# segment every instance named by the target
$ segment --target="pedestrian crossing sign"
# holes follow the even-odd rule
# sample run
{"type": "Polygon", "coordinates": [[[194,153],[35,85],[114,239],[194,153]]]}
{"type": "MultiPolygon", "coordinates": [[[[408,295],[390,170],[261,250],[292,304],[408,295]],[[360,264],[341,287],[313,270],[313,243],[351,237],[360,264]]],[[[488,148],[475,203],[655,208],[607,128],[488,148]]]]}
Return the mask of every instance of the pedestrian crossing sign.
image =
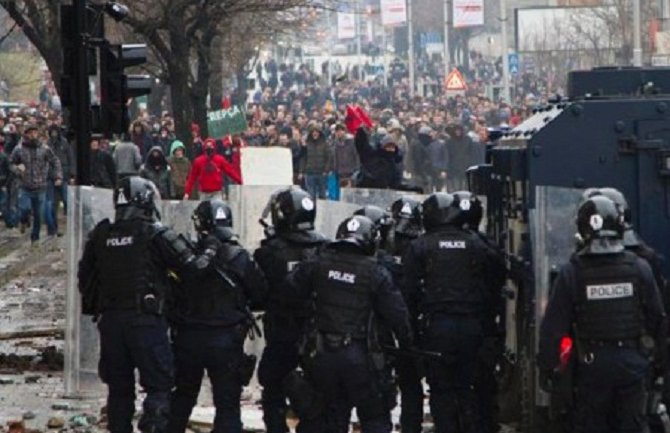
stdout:
{"type": "Polygon", "coordinates": [[[460,71],[455,67],[448,75],[445,80],[445,89],[448,91],[466,91],[468,88],[465,79],[460,71]]]}

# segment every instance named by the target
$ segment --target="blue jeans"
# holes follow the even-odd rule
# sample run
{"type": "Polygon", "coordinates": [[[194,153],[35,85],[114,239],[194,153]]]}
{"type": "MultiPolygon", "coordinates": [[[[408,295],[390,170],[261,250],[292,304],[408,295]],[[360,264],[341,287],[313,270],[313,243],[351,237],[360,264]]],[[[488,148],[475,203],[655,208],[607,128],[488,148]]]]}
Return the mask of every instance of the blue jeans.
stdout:
{"type": "Polygon", "coordinates": [[[57,212],[60,201],[63,201],[65,212],[67,212],[67,185],[64,181],[59,187],[55,185],[53,180],[49,180],[47,186],[45,209],[45,219],[47,227],[47,231],[49,235],[55,235],[58,231],[58,223],[57,212]]]}
{"type": "Polygon", "coordinates": [[[46,189],[32,190],[26,190],[21,187],[19,194],[19,201],[20,219],[22,223],[26,224],[29,222],[30,212],[32,211],[33,224],[30,239],[34,241],[38,240],[41,226],[41,222],[45,207],[46,195],[46,189]]]}
{"type": "Polygon", "coordinates": [[[7,228],[15,228],[18,224],[18,189],[11,181],[3,193],[4,197],[4,204],[0,198],[1,211],[2,211],[4,221],[7,228]]]}
{"type": "Polygon", "coordinates": [[[318,198],[325,199],[326,197],[327,177],[322,174],[305,174],[304,178],[305,180],[305,187],[306,191],[316,199],[318,198]]]}

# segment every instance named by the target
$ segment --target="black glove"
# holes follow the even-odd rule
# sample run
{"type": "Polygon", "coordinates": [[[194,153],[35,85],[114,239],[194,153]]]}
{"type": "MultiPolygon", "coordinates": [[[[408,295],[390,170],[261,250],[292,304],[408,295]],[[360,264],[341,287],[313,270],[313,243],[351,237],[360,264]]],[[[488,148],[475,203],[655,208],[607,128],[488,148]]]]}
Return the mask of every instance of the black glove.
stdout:
{"type": "Polygon", "coordinates": [[[398,335],[397,340],[398,338],[398,344],[399,348],[405,350],[409,349],[414,348],[414,340],[413,336],[411,332],[409,332],[403,335],[398,335]]]}
{"type": "Polygon", "coordinates": [[[223,245],[221,241],[217,239],[217,237],[213,235],[208,235],[203,241],[203,246],[206,254],[212,255],[212,256],[216,255],[216,251],[223,245]]]}

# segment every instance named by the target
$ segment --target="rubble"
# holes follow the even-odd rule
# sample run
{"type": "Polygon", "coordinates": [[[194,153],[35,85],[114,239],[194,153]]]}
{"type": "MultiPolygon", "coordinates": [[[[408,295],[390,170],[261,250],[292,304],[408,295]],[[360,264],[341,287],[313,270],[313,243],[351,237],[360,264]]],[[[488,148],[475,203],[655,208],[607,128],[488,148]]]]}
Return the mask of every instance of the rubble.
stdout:
{"type": "Polygon", "coordinates": [[[63,428],[65,425],[65,420],[61,417],[51,417],[47,423],[47,427],[51,429],[56,429],[63,428]]]}

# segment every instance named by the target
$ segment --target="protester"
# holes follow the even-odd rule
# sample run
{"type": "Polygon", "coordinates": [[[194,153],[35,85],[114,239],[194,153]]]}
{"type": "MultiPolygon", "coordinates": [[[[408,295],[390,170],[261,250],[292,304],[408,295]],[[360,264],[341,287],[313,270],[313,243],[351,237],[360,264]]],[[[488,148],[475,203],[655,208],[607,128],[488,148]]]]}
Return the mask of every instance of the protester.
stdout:
{"type": "Polygon", "coordinates": [[[173,194],[171,198],[176,199],[181,199],[185,193],[185,186],[188,175],[191,169],[191,163],[185,154],[186,149],[183,143],[178,140],[174,140],[171,146],[170,153],[171,156],[167,159],[170,169],[170,175],[173,188],[173,194]]]}
{"type": "Polygon", "coordinates": [[[144,164],[140,170],[140,176],[153,182],[157,188],[162,198],[169,199],[174,195],[169,165],[161,147],[159,146],[155,146],[150,149],[144,164]]]}
{"type": "Polygon", "coordinates": [[[189,199],[196,181],[200,189],[200,200],[223,199],[223,189],[225,175],[232,179],[234,183],[241,184],[243,181],[231,164],[222,156],[214,153],[215,141],[211,138],[204,141],[204,154],[194,159],[194,161],[185,184],[185,193],[183,199],[185,200],[189,199]]]}

